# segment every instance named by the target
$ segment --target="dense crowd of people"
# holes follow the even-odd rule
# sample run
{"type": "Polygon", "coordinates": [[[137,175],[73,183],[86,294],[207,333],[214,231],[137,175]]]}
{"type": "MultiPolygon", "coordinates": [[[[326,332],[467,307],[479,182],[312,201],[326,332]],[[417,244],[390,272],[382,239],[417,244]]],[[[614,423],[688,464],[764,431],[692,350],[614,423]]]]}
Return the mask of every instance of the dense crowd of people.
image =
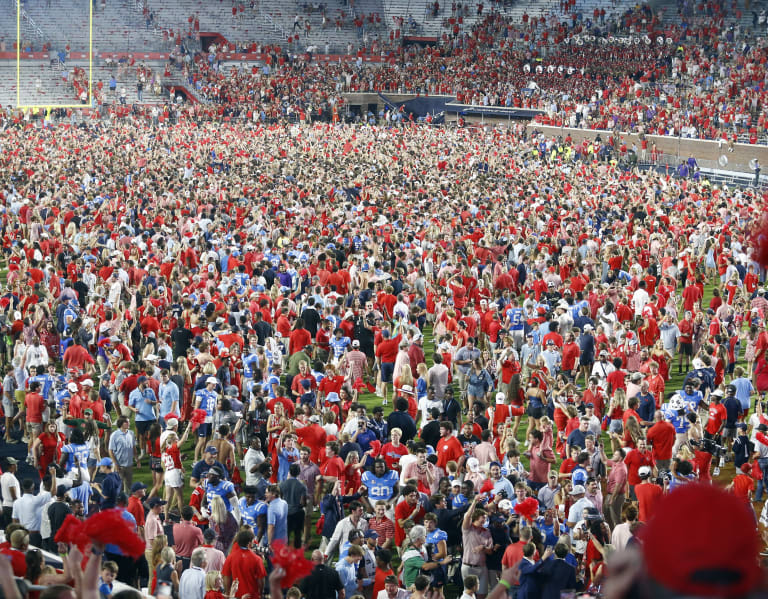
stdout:
{"type": "Polygon", "coordinates": [[[711,596],[745,596],[759,587],[755,501],[761,501],[768,469],[766,264],[752,255],[752,228],[766,200],[760,188],[733,189],[595,162],[586,147],[527,133],[524,127],[502,129],[296,125],[181,121],[172,127],[95,121],[81,126],[9,127],[3,132],[2,223],[7,281],[2,293],[4,457],[0,480],[7,561],[15,576],[49,589],[44,597],[83,596],[95,569],[101,596],[128,597],[132,587],[163,598],[257,597],[290,548],[313,549],[310,575],[284,585],[290,597],[315,599],[437,597],[464,588],[464,597],[558,597],[566,590],[620,597],[661,587],[682,596],[706,582],[711,596]],[[140,538],[138,554],[107,535],[85,543],[73,530],[111,513],[140,538]],[[716,519],[707,505],[729,515],[702,533],[674,539],[673,513],[716,519]],[[690,559],[671,575],[658,555],[690,540],[690,559]],[[62,569],[49,568],[35,548],[70,555],[62,569]],[[737,549],[725,543],[721,525],[744,531],[737,549]]]}
{"type": "MultiPolygon", "coordinates": [[[[765,17],[751,29],[732,24],[742,5],[712,0],[691,13],[681,1],[677,15],[665,15],[641,4],[623,13],[601,10],[589,14],[572,2],[546,16],[513,18],[501,7],[489,6],[471,27],[452,25],[434,47],[403,46],[399,37],[367,36],[346,47],[344,61],[315,60],[322,47],[305,47],[296,39],[279,46],[251,42],[244,48],[214,45],[209,51],[194,53],[194,19],[190,16],[189,31],[176,33],[177,42],[161,77],[143,67],[135,71],[139,103],[144,89],[162,87],[157,80],[181,80],[202,104],[188,109],[217,117],[233,116],[270,123],[281,119],[331,121],[343,117],[344,92],[370,92],[450,95],[467,104],[525,108],[543,111],[537,118],[541,124],[720,140],[730,142],[764,143],[767,121],[765,112],[766,46],[761,31],[765,26],[765,17]],[[246,50],[263,57],[259,63],[233,63],[227,58],[234,49],[246,50]],[[378,62],[364,60],[372,55],[378,62]]],[[[95,88],[95,104],[120,114],[127,112],[123,90],[103,85],[95,88]]],[[[86,85],[76,71],[69,76],[77,96],[82,99],[86,85]]]]}

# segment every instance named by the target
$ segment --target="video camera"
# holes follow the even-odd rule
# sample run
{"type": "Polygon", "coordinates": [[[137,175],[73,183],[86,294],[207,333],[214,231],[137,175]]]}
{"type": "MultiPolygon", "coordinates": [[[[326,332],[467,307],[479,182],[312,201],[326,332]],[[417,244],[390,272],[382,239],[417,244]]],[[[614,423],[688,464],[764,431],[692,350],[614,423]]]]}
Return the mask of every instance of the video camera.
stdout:
{"type": "Polygon", "coordinates": [[[705,438],[698,441],[692,439],[690,443],[693,447],[697,448],[701,451],[711,454],[713,457],[720,458],[726,456],[726,450],[723,446],[718,444],[714,440],[705,438]]]}

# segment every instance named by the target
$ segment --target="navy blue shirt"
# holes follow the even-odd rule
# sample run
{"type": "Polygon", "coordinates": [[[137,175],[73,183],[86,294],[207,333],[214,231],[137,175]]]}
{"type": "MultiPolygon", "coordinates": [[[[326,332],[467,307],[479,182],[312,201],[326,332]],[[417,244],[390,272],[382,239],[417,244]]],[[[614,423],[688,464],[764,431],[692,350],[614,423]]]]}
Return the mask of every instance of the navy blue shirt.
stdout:
{"type": "Polygon", "coordinates": [[[577,446],[584,450],[586,443],[586,436],[590,431],[583,432],[578,429],[574,429],[569,435],[567,439],[567,446],[577,446]]]}
{"type": "Polygon", "coordinates": [[[655,410],[656,408],[654,394],[649,393],[645,395],[639,393],[637,397],[640,402],[636,410],[642,420],[646,422],[653,422],[655,410]]]}
{"type": "Polygon", "coordinates": [[[723,402],[723,406],[725,407],[727,415],[725,427],[730,428],[734,428],[741,412],[741,402],[735,397],[727,397],[723,402]]]}

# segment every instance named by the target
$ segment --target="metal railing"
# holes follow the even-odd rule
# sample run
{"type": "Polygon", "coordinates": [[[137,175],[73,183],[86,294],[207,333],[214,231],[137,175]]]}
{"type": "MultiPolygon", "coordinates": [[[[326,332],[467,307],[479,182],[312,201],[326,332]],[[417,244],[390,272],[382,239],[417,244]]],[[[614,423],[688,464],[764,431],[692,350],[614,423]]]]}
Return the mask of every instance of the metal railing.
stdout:
{"type": "MultiPolygon", "coordinates": [[[[20,10],[21,22],[21,31],[26,35],[36,38],[40,41],[43,42],[47,41],[45,35],[42,30],[29,15],[25,9],[21,6],[20,10]]],[[[11,5],[13,17],[17,17],[17,11],[19,8],[17,0],[7,0],[7,4],[11,5]]]]}

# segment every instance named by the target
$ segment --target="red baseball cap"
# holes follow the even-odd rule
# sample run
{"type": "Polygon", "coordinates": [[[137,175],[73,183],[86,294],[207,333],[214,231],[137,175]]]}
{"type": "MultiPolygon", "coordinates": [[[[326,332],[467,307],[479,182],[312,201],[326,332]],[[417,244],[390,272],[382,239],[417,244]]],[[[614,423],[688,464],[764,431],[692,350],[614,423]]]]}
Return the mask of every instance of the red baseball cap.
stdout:
{"type": "Polygon", "coordinates": [[[663,586],[680,593],[704,597],[743,597],[753,590],[762,578],[757,560],[760,547],[754,514],[743,500],[712,485],[691,483],[674,490],[659,503],[653,517],[639,535],[643,543],[643,551],[649,575],[663,586]]]}

